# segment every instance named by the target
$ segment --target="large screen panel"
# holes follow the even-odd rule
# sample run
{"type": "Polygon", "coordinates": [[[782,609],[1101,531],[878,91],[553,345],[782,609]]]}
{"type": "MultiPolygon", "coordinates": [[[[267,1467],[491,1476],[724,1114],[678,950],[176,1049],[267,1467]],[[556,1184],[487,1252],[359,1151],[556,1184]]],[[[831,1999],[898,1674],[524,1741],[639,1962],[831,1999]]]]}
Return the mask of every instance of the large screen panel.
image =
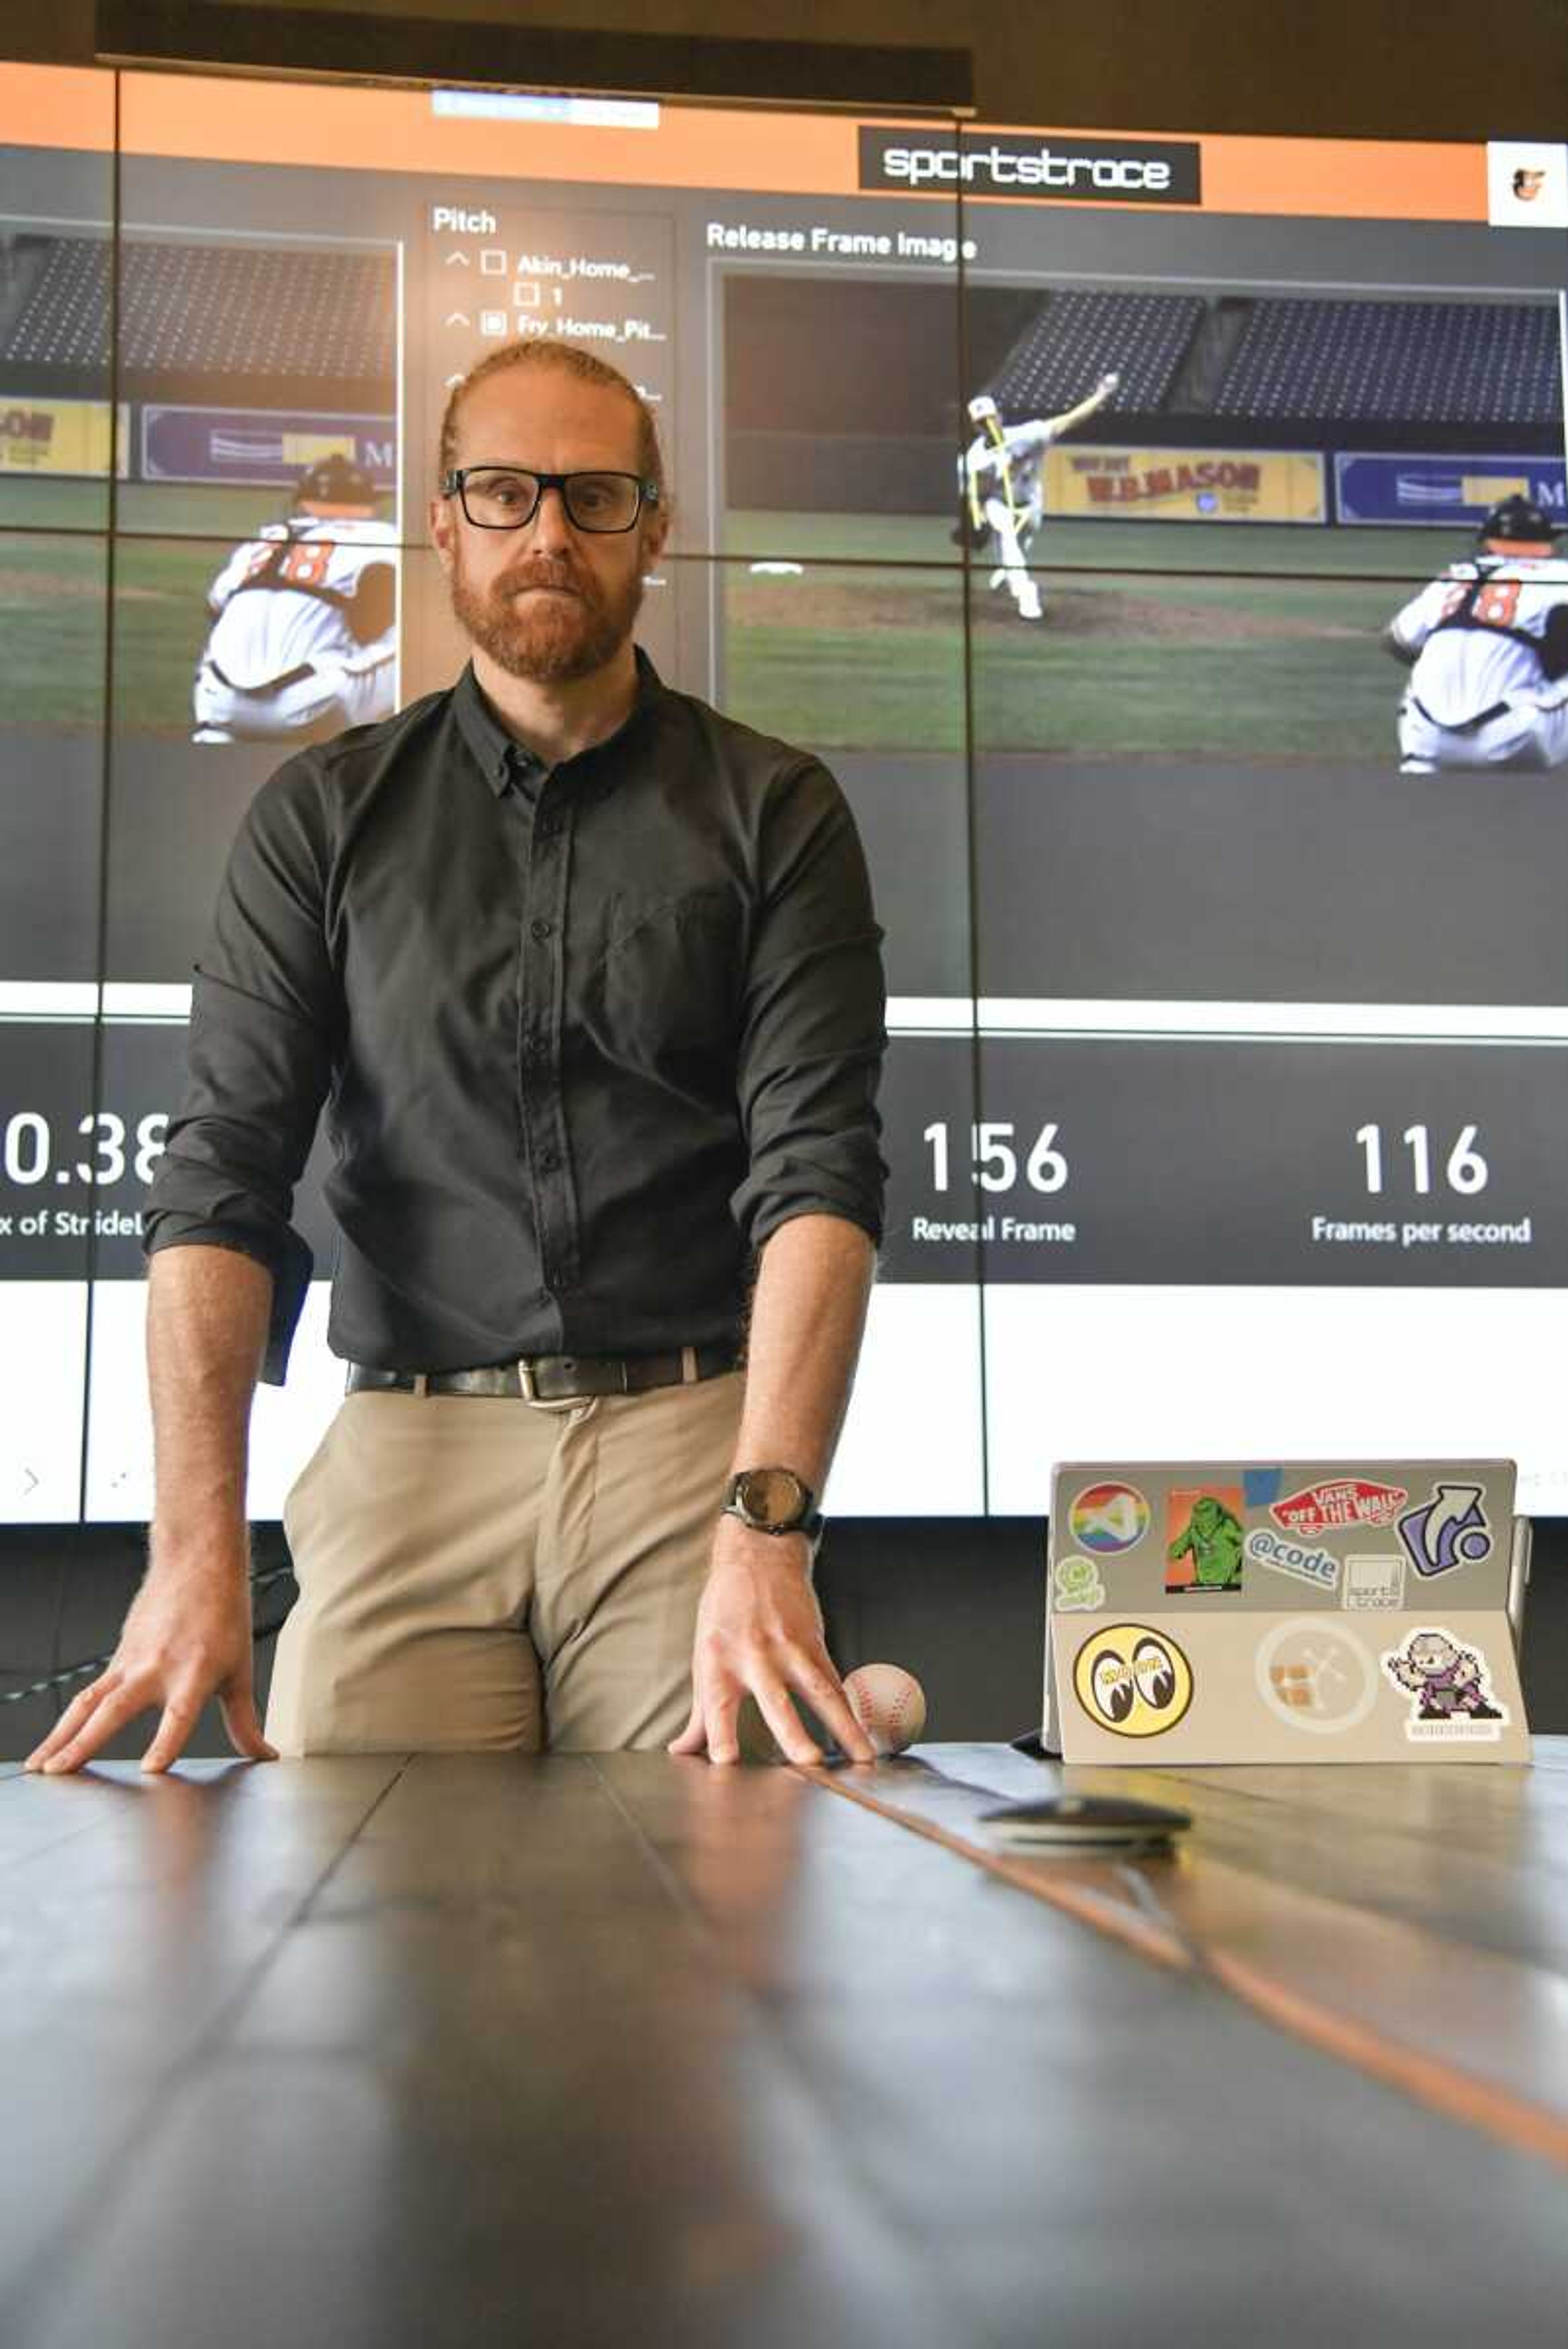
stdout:
{"type": "Polygon", "coordinates": [[[117,388],[112,216],[116,83],[108,73],[6,64],[0,96],[0,526],[102,532],[110,523],[110,441],[115,440],[117,478],[123,482],[129,469],[129,413],[117,388]]]}
{"type": "MultiPolygon", "coordinates": [[[[1415,757],[1409,707],[1438,662],[1409,669],[1418,598],[1561,601],[1568,567],[1527,543],[1477,560],[1476,530],[1505,499],[1563,520],[1562,247],[1488,222],[1480,160],[1437,150],[1413,202],[1383,150],[1320,150],[1272,145],[1220,182],[1230,201],[1159,217],[1091,205],[1006,209],[966,279],[973,742],[981,1121],[992,1133],[1052,1133],[1075,1235],[1071,1247],[1025,1238],[1044,1222],[1023,1181],[999,1196],[985,1250],[992,1506],[1044,1510],[1046,1463],[1099,1441],[1141,1452],[1271,1450],[1307,1431],[1333,1451],[1478,1441],[1483,1424],[1552,1477],[1534,1345],[1568,1279],[1552,1164],[1563,1123],[1568,956],[1549,877],[1563,852],[1562,742],[1545,719],[1537,758],[1488,763],[1486,726],[1448,736],[1440,762],[1415,757]],[[1247,218],[1241,200],[1270,179],[1288,221],[1247,218]],[[1321,1288],[1338,1308],[1331,1343],[1306,1295],[1321,1288]],[[1024,1438],[1045,1417],[1048,1452],[1024,1438]]],[[[1551,700],[1550,661],[1511,638],[1511,676],[1551,700]]],[[[1455,661],[1491,649],[1480,626],[1447,640],[1455,661]]],[[[1205,141],[1196,185],[1218,192],[1205,141]]]]}
{"type": "MultiPolygon", "coordinates": [[[[0,1521],[59,1522],[76,1519],[80,1506],[83,1396],[88,1346],[88,1285],[106,1198],[98,1186],[108,1160],[95,1102],[108,539],[100,533],[36,529],[0,532],[0,1302],[8,1338],[0,1381],[0,1521]]],[[[134,1229],[139,1198],[123,1201],[134,1229]]]]}
{"type": "MultiPolygon", "coordinates": [[[[121,329],[111,368],[50,395],[119,403],[119,473],[88,443],[61,530],[113,503],[109,792],[100,830],[79,725],[80,663],[33,663],[6,822],[56,879],[59,922],[20,903],[15,980],[106,982],[90,1115],[140,1121],[173,1102],[188,973],[227,843],[250,793],[296,743],[447,684],[464,655],[427,537],[438,424],[450,381],[508,337],[567,332],[627,368],[659,411],[675,480],[676,532],[643,607],[643,640],[669,680],[825,756],[860,818],[888,944],[890,1221],[869,1341],[833,1497],[840,1510],[1038,1510],[1064,1451],[1169,1453],[1179,1426],[1246,1449],[1421,1448],[1439,1424],[1521,1456],[1527,1505],[1550,1507],[1568,1464],[1523,1367],[1568,1288],[1548,1173],[1563,1139],[1568,961],[1554,908],[1563,757],[1544,718],[1532,766],[1498,731],[1423,756],[1408,655],[1467,577],[1477,524],[1510,496],[1563,523],[1563,150],[1127,136],[539,101],[493,92],[352,90],[123,76],[119,218],[106,202],[108,97],[73,117],[0,75],[0,131],[24,163],[29,278],[73,269],[121,329]],[[346,623],[226,696],[234,637],[288,646],[286,597],[233,593],[296,560],[337,564],[346,623]],[[292,554],[303,476],[336,460],[369,486],[364,513],[292,554]],[[256,697],[306,659],[317,682],[256,697]]],[[[99,1246],[88,1509],[136,1515],[145,1504],[145,1433],[124,1399],[138,1342],[137,1262],[110,1234],[99,1246]]],[[[271,1507],[332,1392],[315,1296],[288,1390],[260,1402],[254,1506],[271,1507]]],[[[1526,661],[1565,565],[1522,551],[1468,616],[1526,661]]],[[[301,1212],[331,1249],[313,1173],[301,1212]]]]}
{"type": "MultiPolygon", "coordinates": [[[[84,1398],[88,1343],[88,1281],[103,1218],[116,1213],[99,1191],[111,1135],[106,1134],[94,1108],[96,987],[21,985],[0,986],[0,1301],[7,1339],[0,1381],[0,1522],[74,1522],[80,1510],[84,1398]]],[[[131,1203],[127,1216],[134,1231],[137,1207],[131,1203]]]]}
{"type": "Polygon", "coordinates": [[[963,1515],[983,1510],[985,1493],[980,1365],[980,1232],[972,1214],[931,1195],[924,1169],[928,1153],[951,1134],[965,1147],[977,1118],[975,1042],[969,1007],[972,970],[963,574],[956,565],[802,560],[798,537],[795,556],[737,556],[711,568],[711,589],[722,601],[715,698],[742,721],[818,752],[843,783],[866,846],[885,939],[890,1038],[881,1098],[889,1178],[888,1227],[857,1392],[834,1485],[835,1507],[855,1513],[963,1515]]]}

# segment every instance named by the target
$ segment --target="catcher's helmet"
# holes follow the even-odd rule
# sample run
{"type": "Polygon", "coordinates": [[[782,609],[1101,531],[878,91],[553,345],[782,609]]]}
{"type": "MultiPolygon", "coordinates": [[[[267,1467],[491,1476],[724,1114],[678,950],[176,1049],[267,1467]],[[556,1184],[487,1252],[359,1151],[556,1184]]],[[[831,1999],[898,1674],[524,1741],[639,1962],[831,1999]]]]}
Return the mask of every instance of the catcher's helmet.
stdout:
{"type": "Polygon", "coordinates": [[[1551,544],[1555,537],[1554,526],[1541,508],[1524,495],[1515,492],[1491,508],[1480,525],[1477,538],[1482,544],[1494,542],[1505,544],[1535,543],[1551,544]]]}
{"type": "Polygon", "coordinates": [[[297,511],[334,516],[358,512],[374,515],[377,504],[377,490],[369,476],[341,453],[334,453],[306,468],[299,477],[294,502],[297,511]]]}

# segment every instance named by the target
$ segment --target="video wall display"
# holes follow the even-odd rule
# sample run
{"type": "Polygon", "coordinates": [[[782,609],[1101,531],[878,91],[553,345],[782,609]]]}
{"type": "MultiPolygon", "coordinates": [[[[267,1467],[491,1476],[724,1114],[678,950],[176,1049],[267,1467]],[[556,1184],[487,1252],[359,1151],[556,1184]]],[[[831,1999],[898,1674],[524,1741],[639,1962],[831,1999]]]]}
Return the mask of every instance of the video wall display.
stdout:
{"type": "MultiPolygon", "coordinates": [[[[466,657],[429,533],[441,409],[462,370],[513,336],[566,336],[611,357],[658,413],[674,488],[674,530],[644,605],[639,636],[668,681],[826,758],[857,809],[888,939],[889,1224],[864,1361],[830,1500],[840,1514],[1043,1513],[1059,1457],[1492,1453],[1521,1460],[1522,1506],[1552,1514],[1568,1486],[1568,1447],[1547,1380],[1568,1305],[1568,502],[1564,461],[1568,148],[1130,136],[132,75],[0,66],[0,1274],[29,1368],[0,1436],[0,1519],[137,1516],[150,1506],[137,1215],[180,1082],[191,974],[229,844],[249,798],[290,750],[443,688],[466,657]]],[[[275,1515],[339,1386],[317,1292],[284,1390],[258,1399],[251,1506],[275,1515]]],[[[297,1206],[325,1280],[334,1243],[313,1164],[297,1206]]]]}

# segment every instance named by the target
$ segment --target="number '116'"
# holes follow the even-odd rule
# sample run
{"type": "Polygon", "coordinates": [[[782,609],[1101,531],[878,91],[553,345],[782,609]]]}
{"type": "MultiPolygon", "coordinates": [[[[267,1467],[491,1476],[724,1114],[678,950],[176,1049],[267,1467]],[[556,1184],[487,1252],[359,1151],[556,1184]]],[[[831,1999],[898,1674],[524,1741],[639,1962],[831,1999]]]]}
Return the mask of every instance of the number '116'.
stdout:
{"type": "MultiPolygon", "coordinates": [[[[1475,1147],[1478,1127],[1468,1123],[1460,1132],[1448,1155],[1444,1173],[1449,1188],[1462,1195],[1473,1195],[1486,1187],[1490,1174],[1489,1165],[1475,1147]]],[[[1432,1188],[1432,1156],[1429,1129],[1424,1124],[1414,1124],[1405,1130],[1400,1139],[1410,1153],[1415,1189],[1417,1195],[1428,1195],[1432,1188]]],[[[1384,1190],[1384,1151],[1382,1128],[1370,1123],[1356,1130],[1355,1139],[1365,1153],[1367,1191],[1378,1195],[1384,1190]]]]}

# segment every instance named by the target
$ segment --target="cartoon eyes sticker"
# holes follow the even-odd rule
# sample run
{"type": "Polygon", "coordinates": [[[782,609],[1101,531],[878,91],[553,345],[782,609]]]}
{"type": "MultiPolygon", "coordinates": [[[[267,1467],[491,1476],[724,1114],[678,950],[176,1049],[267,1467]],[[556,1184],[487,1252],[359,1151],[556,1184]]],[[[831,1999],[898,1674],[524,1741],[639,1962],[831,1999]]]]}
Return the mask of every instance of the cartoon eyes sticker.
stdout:
{"type": "Polygon", "coordinates": [[[1192,1675],[1187,1658],[1174,1640],[1144,1625],[1120,1624],[1099,1629],[1080,1649],[1074,1668],[1074,1688],[1080,1704],[1094,1721],[1119,1736],[1144,1737],[1160,1734],[1175,1726],[1189,1708],[1192,1695],[1192,1675]]]}
{"type": "Polygon", "coordinates": [[[1137,1692],[1151,1710],[1160,1712],[1167,1710],[1175,1699],[1177,1684],[1175,1667],[1163,1640],[1145,1637],[1134,1650],[1132,1668],[1137,1692]]]}
{"type": "Polygon", "coordinates": [[[1129,1668],[1122,1657],[1113,1650],[1106,1650],[1096,1658],[1091,1675],[1092,1702],[1110,1726],[1120,1727],[1131,1711],[1137,1692],[1129,1668]]]}

